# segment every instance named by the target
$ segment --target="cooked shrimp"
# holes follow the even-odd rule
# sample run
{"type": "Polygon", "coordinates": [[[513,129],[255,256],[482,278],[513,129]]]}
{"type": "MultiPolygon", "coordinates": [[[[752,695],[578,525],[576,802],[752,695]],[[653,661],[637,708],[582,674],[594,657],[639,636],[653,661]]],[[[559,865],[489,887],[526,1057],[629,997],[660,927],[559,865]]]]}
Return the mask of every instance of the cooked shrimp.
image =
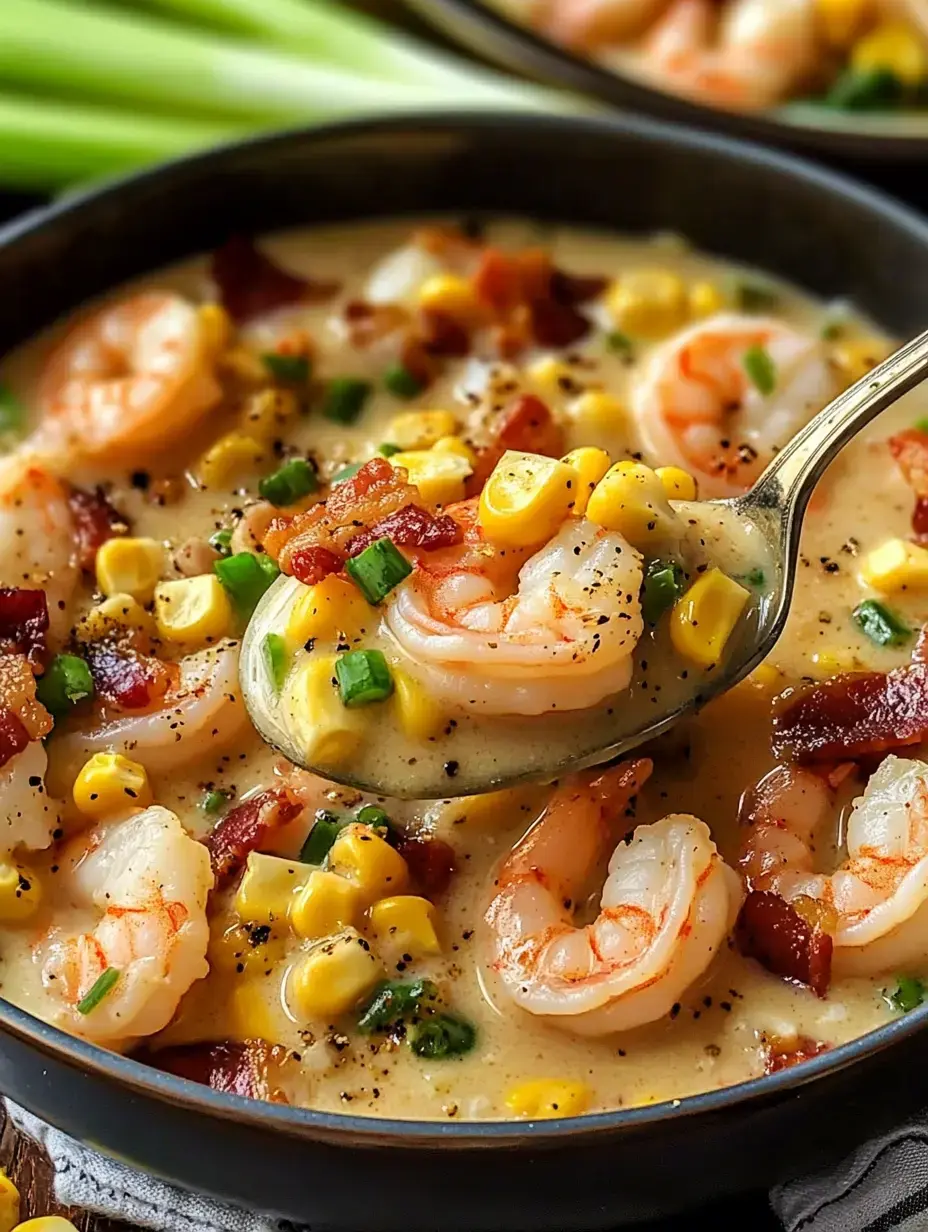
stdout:
{"type": "Polygon", "coordinates": [[[718,106],[753,110],[771,106],[789,97],[815,68],[819,52],[815,0],[732,0],[721,8],[711,0],[675,0],[671,8],[655,26],[643,48],[643,68],[661,86],[718,106]]]}
{"type": "Polygon", "coordinates": [[[816,872],[815,846],[833,815],[831,796],[824,781],[808,771],[793,767],[776,769],[756,790],[746,817],[751,826],[744,848],[741,867],[754,889],[771,891],[792,902],[801,897],[814,899],[828,907],[833,918],[833,969],[842,974],[869,974],[902,969],[928,961],[928,763],[889,755],[870,779],[862,796],[855,799],[847,824],[847,856],[832,873],[816,872]]]}
{"type": "Polygon", "coordinates": [[[206,953],[209,936],[205,902],[213,883],[208,850],[187,834],[175,813],[154,805],[130,817],[109,823],[73,841],[56,883],[59,904],[70,893],[74,909],[103,913],[96,925],[83,932],[54,931],[49,934],[42,979],[61,1005],[60,1018],[66,1028],[98,1043],[114,1046],[157,1032],[168,1024],[189,987],[208,972],[206,953]],[[115,983],[95,1007],[82,1014],[77,1007],[107,970],[117,972],[115,983]]]}
{"type": "Polygon", "coordinates": [[[590,878],[610,847],[627,827],[626,806],[651,773],[651,762],[642,759],[620,765],[593,778],[588,774],[570,779],[556,792],[544,814],[507,857],[498,873],[497,892],[485,916],[491,931],[493,963],[509,996],[522,1008],[577,1033],[595,1035],[634,1028],[662,1017],[707,967],[732,927],[741,899],[739,878],[720,858],[705,823],[685,814],[637,827],[629,841],[620,841],[612,853],[596,919],[582,927],[573,922],[574,906],[583,902],[590,878]]]}
{"type": "Polygon", "coordinates": [[[539,7],[538,18],[546,33],[557,41],[586,50],[593,50],[611,45],[637,34],[656,18],[667,5],[667,0],[552,0],[539,7]]]}
{"type": "Polygon", "coordinates": [[[70,331],[50,357],[39,384],[38,399],[41,420],[32,442],[38,450],[126,463],[183,440],[193,424],[219,401],[221,392],[208,357],[204,330],[195,306],[178,295],[165,292],[145,292],[105,307],[70,331]]]}
{"type": "Polygon", "coordinates": [[[53,641],[63,641],[70,626],[68,609],[78,578],[74,525],[64,485],[34,456],[18,453],[0,461],[0,586],[45,590],[49,615],[49,632],[53,641]]]}
{"type": "Polygon", "coordinates": [[[88,757],[102,751],[122,752],[144,765],[149,772],[167,772],[212,755],[234,739],[246,726],[247,720],[238,684],[239,642],[227,641],[183,658],[178,678],[156,711],[122,712],[86,730],[71,731],[55,740],[51,750],[55,781],[70,783],[88,757]]]}
{"type": "Polygon", "coordinates": [[[697,475],[703,497],[728,497],[747,490],[770,459],[836,392],[833,377],[819,343],[775,319],[724,314],[691,327],[666,342],[654,352],[633,392],[633,411],[644,447],[655,464],[675,463],[697,475]],[[764,393],[749,376],[744,357],[756,347],[768,362],[773,391],[764,393]]]}
{"type": "Polygon", "coordinates": [[[643,628],[639,598],[642,576],[641,557],[617,532],[607,532],[583,519],[568,519],[548,544],[529,556],[529,550],[496,549],[482,540],[475,515],[475,502],[468,501],[449,510],[466,527],[464,544],[420,555],[413,573],[393,593],[386,617],[389,628],[409,658],[408,667],[436,698],[491,714],[531,714],[587,708],[627,687],[632,671],[631,655],[643,628]]]}
{"type": "Polygon", "coordinates": [[[42,740],[52,729],[52,719],[36,698],[35,678],[25,655],[0,653],[0,854],[7,855],[19,846],[33,851],[49,846],[59,820],[58,809],[45,791],[46,753],[42,740]]]}

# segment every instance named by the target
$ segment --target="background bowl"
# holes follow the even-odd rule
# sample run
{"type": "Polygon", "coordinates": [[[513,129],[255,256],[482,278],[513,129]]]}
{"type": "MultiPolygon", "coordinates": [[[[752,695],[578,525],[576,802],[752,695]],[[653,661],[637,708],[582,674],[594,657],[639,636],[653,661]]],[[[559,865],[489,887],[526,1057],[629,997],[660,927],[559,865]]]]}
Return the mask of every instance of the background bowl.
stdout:
{"type": "MultiPolygon", "coordinates": [[[[49,1122],[126,1162],[185,1185],[310,1223],[315,1231],[365,1228],[367,1232],[480,1232],[609,1228],[770,1184],[828,1162],[926,1103],[928,1076],[922,1063],[928,1006],[789,1071],[680,1101],[539,1124],[381,1121],[257,1103],[188,1083],[79,1041],[0,1000],[0,1089],[49,1122]]],[[[485,116],[405,119],[350,124],[245,143],[164,167],[27,217],[0,232],[0,354],[72,307],[126,279],[218,244],[233,230],[257,232],[304,224],[411,214],[517,215],[638,232],[679,231],[704,250],[769,269],[823,296],[849,296],[893,333],[911,336],[928,321],[928,226],[905,208],[839,177],[761,149],[639,121],[595,122],[485,116]]]]}
{"type": "Polygon", "coordinates": [[[416,12],[446,35],[488,60],[540,82],[562,86],[627,110],[780,146],[818,152],[841,160],[922,160],[928,153],[928,111],[865,114],[830,111],[819,107],[793,105],[756,114],[723,110],[669,93],[576,54],[506,16],[482,0],[406,0],[416,12]]]}

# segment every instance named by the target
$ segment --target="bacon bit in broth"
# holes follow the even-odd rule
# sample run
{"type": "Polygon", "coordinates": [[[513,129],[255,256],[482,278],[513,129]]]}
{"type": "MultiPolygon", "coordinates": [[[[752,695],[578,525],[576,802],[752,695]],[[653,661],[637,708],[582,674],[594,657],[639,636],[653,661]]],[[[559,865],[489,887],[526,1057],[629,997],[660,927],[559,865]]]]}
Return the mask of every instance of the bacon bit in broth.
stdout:
{"type": "Polygon", "coordinates": [[[313,302],[329,299],[339,291],[339,283],[331,281],[317,281],[295,275],[282,269],[266,256],[246,237],[234,236],[213,254],[211,273],[219,292],[221,303],[235,321],[240,323],[278,308],[299,302],[313,302]]]}
{"type": "Polygon", "coordinates": [[[757,890],[749,892],[741,909],[735,928],[735,939],[740,952],[759,961],[766,969],[783,978],[806,984],[820,997],[825,997],[830,982],[833,945],[832,937],[800,914],[792,905],[775,893],[757,890]]]}
{"type": "Polygon", "coordinates": [[[218,886],[228,883],[243,866],[250,853],[261,849],[271,834],[290,822],[302,811],[303,805],[295,793],[283,787],[263,791],[236,806],[223,817],[205,840],[218,886]]]}
{"type": "Polygon", "coordinates": [[[39,589],[0,587],[0,653],[17,653],[25,655],[32,664],[37,665],[46,651],[46,635],[49,625],[49,617],[45,592],[39,589]]]}
{"type": "Polygon", "coordinates": [[[84,571],[93,572],[97,551],[108,539],[129,533],[130,525],[128,519],[111,504],[99,487],[91,491],[72,486],[68,494],[68,502],[74,523],[77,546],[78,562],[84,571]]]}

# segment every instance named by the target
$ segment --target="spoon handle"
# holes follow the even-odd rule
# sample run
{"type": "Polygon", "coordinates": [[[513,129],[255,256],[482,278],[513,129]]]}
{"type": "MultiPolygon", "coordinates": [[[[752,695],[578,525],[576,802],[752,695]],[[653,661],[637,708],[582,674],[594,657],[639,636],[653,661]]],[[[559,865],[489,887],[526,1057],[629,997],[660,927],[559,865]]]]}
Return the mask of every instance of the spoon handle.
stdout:
{"type": "Polygon", "coordinates": [[[780,451],[764,471],[750,492],[735,503],[745,510],[780,510],[787,523],[786,532],[798,527],[812,491],[826,469],[846,443],[864,426],[928,376],[928,331],[903,346],[826,406],[780,451]]]}

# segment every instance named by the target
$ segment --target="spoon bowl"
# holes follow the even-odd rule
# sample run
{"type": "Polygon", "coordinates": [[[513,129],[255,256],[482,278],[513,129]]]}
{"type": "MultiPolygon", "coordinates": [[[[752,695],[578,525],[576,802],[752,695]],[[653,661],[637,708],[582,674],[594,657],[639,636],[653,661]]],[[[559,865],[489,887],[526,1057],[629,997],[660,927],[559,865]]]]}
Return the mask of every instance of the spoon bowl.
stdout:
{"type": "Polygon", "coordinates": [[[381,795],[397,798],[434,799],[478,794],[529,781],[549,781],[563,774],[610,761],[655,738],[745,678],[767,656],[785,626],[793,593],[803,515],[814,487],[836,455],[856,433],[928,375],[928,331],[906,344],[826,406],[779,452],[748,493],[724,500],[674,503],[687,531],[690,549],[731,576],[739,575],[739,561],[762,561],[763,588],[754,589],[719,663],[708,669],[660,670],[674,655],[666,628],[645,632],[635,651],[629,688],[592,707],[526,717],[490,716],[472,719],[484,732],[478,755],[457,756],[462,733],[455,722],[429,741],[367,740],[352,758],[329,758],[328,745],[315,742],[290,695],[280,690],[263,649],[267,633],[285,628],[289,609],[304,589],[294,578],[280,577],[263,597],[246,631],[241,654],[240,680],[248,712],[259,734],[295,764],[331,779],[381,795]],[[564,724],[570,726],[570,742],[563,741],[564,724]]]}

